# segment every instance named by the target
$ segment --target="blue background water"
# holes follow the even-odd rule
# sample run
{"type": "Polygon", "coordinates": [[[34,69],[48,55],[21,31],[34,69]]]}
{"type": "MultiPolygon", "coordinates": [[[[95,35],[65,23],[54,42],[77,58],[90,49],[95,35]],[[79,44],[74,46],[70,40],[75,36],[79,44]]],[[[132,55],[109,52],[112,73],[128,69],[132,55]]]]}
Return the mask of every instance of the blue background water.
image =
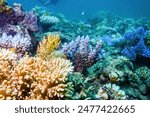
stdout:
{"type": "MultiPolygon", "coordinates": [[[[138,18],[145,17],[150,18],[150,0],[60,0],[57,5],[48,5],[47,8],[49,10],[52,12],[61,13],[63,13],[66,17],[74,19],[86,19],[90,17],[94,14],[101,10],[104,11],[108,11],[116,14],[122,16],[127,17],[138,18]],[[84,12],[84,15],[81,14],[84,12]]],[[[40,6],[44,6],[37,0],[6,0],[10,3],[9,4],[15,3],[13,2],[22,3],[25,9],[28,10],[32,9],[33,7],[37,5],[40,6]]],[[[46,1],[48,0],[44,0],[46,1]]]]}

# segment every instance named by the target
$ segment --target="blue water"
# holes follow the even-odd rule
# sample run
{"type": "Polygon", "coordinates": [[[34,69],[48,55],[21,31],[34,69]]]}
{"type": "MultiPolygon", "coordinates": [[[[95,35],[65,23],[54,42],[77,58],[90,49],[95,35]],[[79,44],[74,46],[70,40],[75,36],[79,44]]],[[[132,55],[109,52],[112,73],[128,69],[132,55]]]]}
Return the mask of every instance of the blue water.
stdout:
{"type": "MultiPolygon", "coordinates": [[[[117,15],[125,17],[138,18],[145,17],[150,18],[150,0],[59,0],[58,4],[56,5],[47,5],[46,8],[52,12],[57,13],[61,13],[65,15],[65,17],[72,19],[85,19],[89,18],[98,12],[102,10],[102,11],[106,11],[114,13],[117,15]]],[[[25,9],[28,10],[32,9],[35,6],[42,6],[44,5],[40,3],[39,0],[6,0],[10,3],[9,4],[15,3],[13,2],[22,3],[25,9]]],[[[47,0],[45,0],[46,3],[47,0]]]]}

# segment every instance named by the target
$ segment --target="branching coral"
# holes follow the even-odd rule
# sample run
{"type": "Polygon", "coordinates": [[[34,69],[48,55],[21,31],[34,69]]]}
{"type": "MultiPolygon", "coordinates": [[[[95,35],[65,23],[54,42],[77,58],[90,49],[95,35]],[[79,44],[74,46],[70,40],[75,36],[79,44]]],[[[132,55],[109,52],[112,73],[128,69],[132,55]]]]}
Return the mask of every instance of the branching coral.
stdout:
{"type": "Polygon", "coordinates": [[[129,58],[130,59],[134,61],[136,60],[137,56],[137,55],[145,57],[150,58],[150,49],[146,47],[145,42],[143,38],[141,38],[139,42],[138,42],[136,46],[133,46],[128,49],[127,48],[123,49],[122,54],[129,58]]]}
{"type": "Polygon", "coordinates": [[[32,46],[31,39],[28,33],[27,31],[25,35],[22,35],[22,33],[18,33],[14,36],[8,35],[5,33],[4,32],[0,38],[0,47],[3,48],[9,49],[13,48],[14,50],[18,55],[18,57],[22,56],[23,55],[27,52],[31,51],[33,49],[32,46]]]}
{"type": "Polygon", "coordinates": [[[145,43],[147,42],[147,38],[146,36],[147,32],[145,31],[143,27],[139,27],[139,28],[130,32],[125,33],[125,35],[124,36],[129,46],[125,46],[127,47],[122,50],[122,54],[127,57],[133,61],[136,61],[137,57],[138,56],[147,57],[145,58],[150,58],[150,50],[145,43]]]}
{"type": "Polygon", "coordinates": [[[41,57],[39,58],[48,59],[51,55],[50,54],[54,49],[58,48],[58,47],[60,43],[60,38],[58,34],[54,35],[49,35],[46,37],[44,37],[43,41],[40,43],[38,48],[37,49],[37,56],[41,57]]]}
{"type": "Polygon", "coordinates": [[[38,19],[36,15],[32,12],[28,12],[30,13],[26,13],[26,14],[22,22],[21,21],[22,26],[23,26],[30,31],[34,32],[38,31],[38,25],[37,21],[38,19]]]}
{"type": "Polygon", "coordinates": [[[46,26],[50,26],[59,22],[59,19],[57,17],[48,15],[42,15],[40,18],[40,23],[41,21],[42,25],[46,26]]]}
{"type": "MultiPolygon", "coordinates": [[[[70,71],[74,70],[71,64],[72,63],[67,60],[60,58],[52,58],[48,61],[46,61],[38,57],[32,57],[26,56],[21,59],[17,61],[7,61],[5,62],[2,58],[2,61],[6,63],[4,64],[0,64],[0,68],[1,68],[0,73],[1,77],[0,81],[0,99],[59,99],[64,97],[66,92],[65,91],[66,86],[67,88],[66,81],[66,77],[70,71]],[[5,69],[1,69],[4,67],[5,67],[5,69]]],[[[5,57],[0,57],[3,58],[5,57]]]]}
{"type": "Polygon", "coordinates": [[[97,43],[96,47],[94,48],[91,47],[89,43],[89,38],[87,35],[84,39],[84,35],[83,37],[78,36],[76,40],[69,43],[70,44],[65,43],[63,46],[63,51],[64,53],[67,57],[69,59],[72,61],[75,67],[75,71],[82,72],[84,72],[85,71],[87,67],[89,67],[95,63],[95,62],[103,58],[104,53],[101,47],[101,43],[97,43]]]}

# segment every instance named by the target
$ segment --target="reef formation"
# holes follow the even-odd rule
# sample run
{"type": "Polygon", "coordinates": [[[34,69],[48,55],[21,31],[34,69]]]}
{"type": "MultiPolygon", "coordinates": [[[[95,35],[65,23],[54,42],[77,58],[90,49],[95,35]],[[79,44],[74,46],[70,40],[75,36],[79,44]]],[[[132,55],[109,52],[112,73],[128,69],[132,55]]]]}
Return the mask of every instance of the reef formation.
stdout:
{"type": "Polygon", "coordinates": [[[100,12],[86,22],[77,22],[66,19],[62,14],[53,14],[41,7],[34,7],[31,11],[27,12],[24,11],[21,4],[15,3],[10,7],[4,2],[0,4],[0,100],[44,100],[59,99],[76,100],[80,99],[107,100],[131,100],[136,99],[141,100],[150,99],[150,25],[150,21],[147,19],[140,19],[124,18],[105,12],[100,12]]]}

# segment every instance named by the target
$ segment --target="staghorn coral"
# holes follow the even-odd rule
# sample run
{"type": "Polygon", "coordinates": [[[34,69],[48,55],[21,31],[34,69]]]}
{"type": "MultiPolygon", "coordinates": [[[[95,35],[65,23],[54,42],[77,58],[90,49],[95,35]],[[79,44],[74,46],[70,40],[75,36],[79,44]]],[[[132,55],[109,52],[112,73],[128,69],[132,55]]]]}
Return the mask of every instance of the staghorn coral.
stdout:
{"type": "Polygon", "coordinates": [[[48,61],[38,57],[30,57],[27,55],[22,58],[19,60],[16,59],[16,55],[11,51],[3,49],[0,53],[0,99],[16,99],[20,100],[25,99],[59,99],[64,97],[66,92],[65,88],[67,87],[66,80],[67,82],[67,77],[68,73],[72,72],[73,68],[71,62],[62,58],[50,58],[48,61]]]}
{"type": "Polygon", "coordinates": [[[44,59],[47,59],[51,57],[50,53],[55,49],[58,48],[58,47],[60,43],[60,38],[58,34],[54,35],[49,35],[46,37],[44,37],[44,38],[40,44],[39,45],[37,49],[37,56],[44,59]]]}

